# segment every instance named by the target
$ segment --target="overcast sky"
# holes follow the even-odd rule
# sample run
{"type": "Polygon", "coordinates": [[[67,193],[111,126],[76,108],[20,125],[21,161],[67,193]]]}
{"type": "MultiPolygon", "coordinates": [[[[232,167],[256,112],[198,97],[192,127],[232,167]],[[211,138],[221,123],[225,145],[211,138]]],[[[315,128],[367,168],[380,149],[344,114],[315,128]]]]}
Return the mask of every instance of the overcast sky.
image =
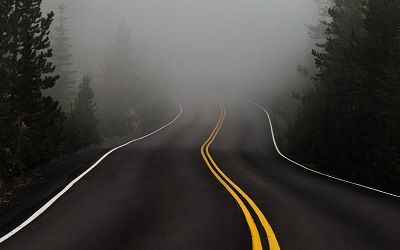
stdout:
{"type": "MultiPolygon", "coordinates": [[[[133,35],[133,42],[137,49],[144,50],[149,62],[159,65],[179,82],[191,84],[207,84],[218,81],[231,84],[242,84],[248,86],[255,84],[279,84],[279,81],[289,81],[296,76],[296,65],[301,64],[309,51],[307,47],[307,30],[304,23],[316,23],[316,6],[311,0],[153,0],[70,0],[64,2],[68,9],[66,15],[69,19],[67,23],[72,39],[72,44],[80,61],[83,56],[89,57],[94,51],[105,47],[113,30],[116,30],[121,20],[125,20],[133,35]]],[[[61,1],[55,0],[44,0],[44,11],[54,10],[61,1]]]]}

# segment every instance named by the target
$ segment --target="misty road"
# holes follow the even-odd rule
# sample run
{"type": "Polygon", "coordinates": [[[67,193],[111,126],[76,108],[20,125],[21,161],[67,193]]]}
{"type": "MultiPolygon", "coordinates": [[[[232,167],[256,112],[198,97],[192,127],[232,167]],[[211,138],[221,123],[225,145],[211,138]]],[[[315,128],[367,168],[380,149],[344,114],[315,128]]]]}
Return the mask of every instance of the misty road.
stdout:
{"type": "MultiPolygon", "coordinates": [[[[400,245],[400,199],[327,178],[301,168],[284,159],[277,153],[273,143],[267,116],[260,108],[248,102],[231,98],[217,98],[211,99],[188,96],[178,98],[183,108],[182,114],[174,123],[153,135],[130,144],[113,152],[61,197],[44,213],[22,230],[0,245],[0,249],[253,249],[252,233],[249,229],[249,220],[244,216],[243,207],[247,208],[255,224],[255,230],[260,234],[260,243],[265,250],[270,243],[258,215],[241,194],[237,195],[243,204],[238,203],[214,175],[207,164],[213,165],[201,145],[209,146],[209,152],[218,168],[249,196],[265,217],[276,236],[277,241],[282,249],[397,249],[400,245]]],[[[235,195],[239,193],[231,187],[235,195]]],[[[180,110],[176,106],[176,115],[180,110]]]]}

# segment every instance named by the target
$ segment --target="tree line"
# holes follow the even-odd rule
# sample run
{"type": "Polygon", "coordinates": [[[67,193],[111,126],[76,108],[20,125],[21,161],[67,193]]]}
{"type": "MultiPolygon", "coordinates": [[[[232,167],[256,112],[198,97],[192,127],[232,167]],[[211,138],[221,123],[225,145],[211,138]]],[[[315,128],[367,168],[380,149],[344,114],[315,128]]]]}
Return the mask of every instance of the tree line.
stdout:
{"type": "MultiPolygon", "coordinates": [[[[52,12],[45,15],[41,12],[42,0],[0,0],[0,178],[9,179],[36,167],[47,164],[52,159],[62,154],[74,152],[88,146],[100,143],[105,136],[119,136],[128,134],[141,128],[157,118],[143,118],[148,110],[137,108],[141,96],[155,95],[156,91],[151,83],[139,85],[138,74],[134,74],[135,61],[132,53],[131,36],[126,25],[122,23],[107,47],[101,72],[96,75],[100,80],[94,84],[92,72],[88,72],[77,81],[77,72],[73,68],[70,40],[67,27],[66,7],[63,3],[59,7],[57,16],[52,12]],[[55,20],[55,26],[51,25],[55,20]]],[[[154,108],[161,109],[162,103],[154,108]]]]}
{"type": "Polygon", "coordinates": [[[295,93],[294,96],[300,101],[294,121],[289,127],[287,134],[288,142],[288,153],[294,158],[315,168],[346,179],[392,192],[400,192],[400,2],[396,0],[330,0],[328,1],[316,1],[320,8],[321,21],[319,25],[310,27],[310,36],[317,40],[316,47],[312,52],[315,62],[315,74],[308,74],[312,71],[304,67],[298,67],[304,75],[310,75],[313,83],[301,93],[295,93]]]}

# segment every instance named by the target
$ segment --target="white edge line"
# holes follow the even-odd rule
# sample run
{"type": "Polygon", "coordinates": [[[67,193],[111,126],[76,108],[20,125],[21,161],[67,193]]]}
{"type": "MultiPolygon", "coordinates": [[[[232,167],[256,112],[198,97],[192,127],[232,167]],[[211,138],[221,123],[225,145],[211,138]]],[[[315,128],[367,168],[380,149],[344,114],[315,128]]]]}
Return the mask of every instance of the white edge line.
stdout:
{"type": "Polygon", "coordinates": [[[276,142],[274,133],[271,119],[269,114],[263,107],[256,103],[249,100],[245,100],[248,102],[254,105],[259,107],[261,109],[267,114],[270,125],[272,136],[273,142],[275,147],[277,151],[282,157],[291,162],[305,169],[318,174],[327,177],[343,182],[361,187],[378,192],[384,194],[398,198],[400,198],[400,195],[397,195],[383,191],[376,189],[363,185],[345,180],[335,177],[322,173],[306,167],[290,159],[281,153],[278,147],[276,142]]]}
{"type": "Polygon", "coordinates": [[[89,168],[76,178],[72,181],[62,190],[45,204],[26,220],[21,224],[7,234],[0,238],[0,243],[2,243],[22,229],[33,221],[49,208],[52,204],[72,187],[76,183],[99,164],[99,163],[109,155],[116,150],[126,146],[134,142],[141,140],[154,134],[165,128],[175,122],[181,115],[183,111],[182,106],[179,101],[174,98],[180,108],[180,112],[172,121],[158,129],[148,134],[130,141],[111,150],[105,154],[95,163],[89,168]]]}

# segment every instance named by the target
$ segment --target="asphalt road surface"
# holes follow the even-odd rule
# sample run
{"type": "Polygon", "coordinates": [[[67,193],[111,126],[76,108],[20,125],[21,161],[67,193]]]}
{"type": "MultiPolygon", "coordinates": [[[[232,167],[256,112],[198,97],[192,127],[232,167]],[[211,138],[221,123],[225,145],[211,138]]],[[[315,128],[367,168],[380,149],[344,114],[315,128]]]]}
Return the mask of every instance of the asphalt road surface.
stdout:
{"type": "Polygon", "coordinates": [[[178,98],[183,108],[182,115],[171,125],[148,137],[130,144],[113,152],[62,196],[39,217],[0,245],[0,249],[255,249],[259,248],[304,249],[400,249],[400,199],[328,178],[306,170],[287,161],[278,154],[273,144],[268,119],[263,110],[248,102],[231,98],[188,98],[178,98]]]}

